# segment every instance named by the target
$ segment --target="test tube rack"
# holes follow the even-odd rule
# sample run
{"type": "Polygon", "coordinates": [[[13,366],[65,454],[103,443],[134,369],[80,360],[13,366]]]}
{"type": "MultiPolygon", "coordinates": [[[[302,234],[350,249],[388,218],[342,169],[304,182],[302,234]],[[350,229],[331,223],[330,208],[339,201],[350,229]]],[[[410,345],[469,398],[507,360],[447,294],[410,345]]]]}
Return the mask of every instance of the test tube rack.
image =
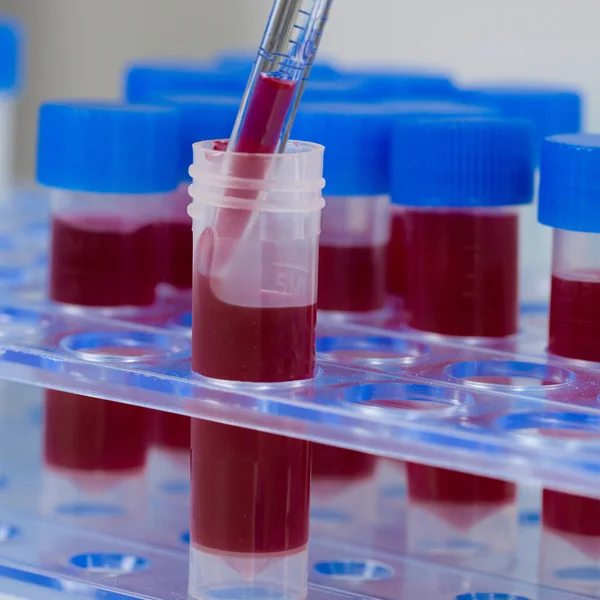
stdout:
{"type": "MultiPolygon", "coordinates": [[[[191,373],[189,299],[162,299],[157,306],[131,313],[100,314],[94,311],[72,311],[51,303],[46,296],[46,261],[49,229],[47,197],[39,190],[22,190],[0,208],[0,523],[0,598],[100,598],[108,600],[186,598],[189,533],[171,518],[182,511],[177,489],[149,495],[149,519],[110,519],[110,515],[68,514],[50,517],[39,510],[43,466],[40,459],[41,388],[52,388],[292,436],[399,460],[447,468],[590,497],[600,498],[600,366],[550,357],[545,352],[547,314],[543,311],[522,311],[520,333],[512,339],[492,342],[427,336],[407,329],[400,311],[392,307],[377,316],[349,319],[319,316],[316,378],[304,384],[218,385],[191,373]],[[94,349],[106,347],[137,350],[104,355],[94,349]]],[[[414,543],[414,528],[426,526],[410,515],[401,478],[391,486],[380,477],[378,513],[365,521],[358,505],[342,523],[317,524],[310,540],[310,599],[358,598],[450,600],[551,600],[600,597],[600,569],[564,569],[549,581],[540,577],[540,506],[529,511],[522,501],[518,521],[518,539],[511,552],[487,551],[484,546],[454,548],[457,552],[442,552],[414,543]]]]}

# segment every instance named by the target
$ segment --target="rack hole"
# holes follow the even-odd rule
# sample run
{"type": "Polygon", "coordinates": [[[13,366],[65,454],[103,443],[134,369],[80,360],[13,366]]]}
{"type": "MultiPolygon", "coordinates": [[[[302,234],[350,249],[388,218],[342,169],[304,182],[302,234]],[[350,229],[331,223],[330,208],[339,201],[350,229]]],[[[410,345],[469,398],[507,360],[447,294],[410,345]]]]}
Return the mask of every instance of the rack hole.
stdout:
{"type": "Polygon", "coordinates": [[[499,418],[496,422],[500,428],[524,437],[531,437],[537,440],[541,439],[583,443],[600,442],[600,417],[583,413],[554,412],[548,411],[544,412],[536,411],[510,414],[499,418]]]}
{"type": "Polygon", "coordinates": [[[379,336],[336,336],[318,338],[316,347],[319,358],[332,362],[376,366],[392,364],[411,364],[421,357],[431,352],[430,347],[423,343],[391,337],[379,336]]]}
{"type": "Polygon", "coordinates": [[[446,366],[444,372],[450,378],[475,387],[488,388],[520,390],[524,389],[556,387],[571,383],[576,380],[576,375],[570,370],[550,365],[515,361],[493,360],[477,360],[456,363],[446,366]]]}
{"type": "Polygon", "coordinates": [[[338,559],[340,560],[321,561],[314,564],[313,567],[314,572],[322,576],[338,580],[350,581],[356,583],[384,580],[394,577],[394,569],[390,566],[384,563],[368,559],[338,559]]]}
{"type": "Polygon", "coordinates": [[[70,335],[61,340],[60,348],[90,362],[120,362],[124,363],[139,362],[168,357],[172,358],[186,356],[189,352],[189,344],[184,340],[174,339],[166,334],[134,331],[102,331],[70,335]]]}
{"type": "Polygon", "coordinates": [[[352,386],[345,389],[343,395],[344,401],[359,406],[363,409],[384,411],[389,412],[393,411],[397,414],[404,417],[419,416],[426,412],[450,412],[469,401],[471,396],[459,390],[438,386],[408,383],[385,382],[352,386]]]}
{"type": "Polygon", "coordinates": [[[92,573],[114,576],[130,574],[148,568],[150,564],[148,560],[144,558],[130,554],[112,553],[85,553],[71,557],[69,563],[75,567],[86,571],[92,573]]]}

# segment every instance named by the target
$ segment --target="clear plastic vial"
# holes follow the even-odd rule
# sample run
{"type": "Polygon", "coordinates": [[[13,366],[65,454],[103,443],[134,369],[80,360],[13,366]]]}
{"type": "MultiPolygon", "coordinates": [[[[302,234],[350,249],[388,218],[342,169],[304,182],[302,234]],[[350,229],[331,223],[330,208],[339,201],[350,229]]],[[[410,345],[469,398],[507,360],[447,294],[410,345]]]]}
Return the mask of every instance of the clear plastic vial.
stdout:
{"type": "Polygon", "coordinates": [[[389,187],[388,166],[390,119],[373,105],[335,103],[331,104],[306,104],[297,114],[293,132],[295,137],[314,140],[325,146],[324,173],[326,184],[324,192],[326,203],[323,211],[319,247],[319,278],[317,307],[321,311],[344,313],[361,313],[378,311],[384,308],[386,299],[385,280],[386,253],[389,234],[389,187]]]}
{"type": "MultiPolygon", "coordinates": [[[[493,118],[465,118],[461,119],[428,119],[398,122],[394,131],[392,162],[392,192],[396,200],[406,206],[407,251],[410,260],[407,283],[409,323],[412,327],[436,334],[472,337],[500,337],[517,333],[518,206],[531,201],[533,180],[531,129],[528,122],[493,118]]],[[[409,462],[407,469],[409,512],[408,543],[412,552],[458,557],[494,553],[504,565],[516,541],[516,487],[514,483],[409,462]]]]}
{"type": "MultiPolygon", "coordinates": [[[[189,171],[194,181],[189,190],[194,202],[189,207],[194,229],[194,260],[192,354],[192,370],[207,377],[247,386],[249,382],[288,382],[312,378],[315,364],[316,274],[321,207],[323,147],[313,144],[290,142],[285,153],[273,155],[243,154],[216,150],[214,141],[194,144],[194,163],[189,171]]],[[[304,441],[197,419],[192,422],[191,452],[192,506],[189,593],[192,598],[278,597],[299,600],[306,597],[310,478],[310,444],[304,441]]]]}
{"type": "MultiPolygon", "coordinates": [[[[37,175],[39,183],[51,188],[52,236],[50,256],[50,299],[80,310],[95,308],[112,311],[142,307],[153,303],[158,280],[156,265],[159,250],[155,227],[166,193],[172,192],[178,182],[177,164],[179,113],[175,108],[135,107],[109,103],[57,102],[43,105],[40,110],[37,175]]],[[[120,519],[126,522],[142,514],[146,457],[151,429],[151,410],[56,390],[46,390],[45,395],[44,459],[44,509],[55,516],[105,522],[120,519]]],[[[100,356],[132,356],[139,348],[121,347],[99,345],[93,349],[100,356]]]]}
{"type": "Polygon", "coordinates": [[[533,190],[533,163],[531,129],[526,121],[490,118],[466,118],[462,119],[435,119],[398,122],[394,132],[392,163],[392,188],[395,202],[406,206],[407,253],[409,257],[407,305],[410,327],[432,333],[453,336],[498,338],[516,334],[518,325],[518,206],[531,202],[533,190]]]}
{"type": "MultiPolygon", "coordinates": [[[[390,213],[390,236],[387,254],[387,270],[386,285],[388,294],[396,300],[404,298],[407,288],[407,270],[411,260],[407,254],[406,225],[406,212],[402,198],[396,196],[392,190],[390,213]]],[[[381,104],[379,109],[385,112],[390,118],[390,135],[394,123],[422,118],[442,118],[477,117],[494,116],[494,111],[489,107],[450,101],[429,101],[406,100],[402,101],[391,101],[381,104]]],[[[397,163],[402,160],[402,156],[395,154],[393,169],[397,168],[397,163]]],[[[388,155],[386,160],[389,164],[391,159],[388,155]]]]}
{"type": "Polygon", "coordinates": [[[50,296],[52,300],[69,305],[113,309],[148,306],[154,303],[159,276],[158,265],[161,248],[157,247],[156,223],[161,217],[166,195],[174,190],[179,182],[177,166],[179,114],[174,107],[149,107],[107,103],[57,102],[42,105],[40,111],[37,177],[40,184],[51,188],[52,238],[50,257],[50,296]]]}
{"type": "MultiPolygon", "coordinates": [[[[539,203],[539,222],[553,228],[552,284],[550,306],[549,351],[555,355],[589,361],[600,361],[598,342],[600,330],[600,205],[597,200],[600,187],[600,135],[578,134],[552,136],[543,143],[539,203]]],[[[542,514],[543,528],[540,569],[543,581],[597,594],[600,587],[600,500],[551,490],[544,490],[542,514]]],[[[573,431],[565,431],[570,440],[574,439],[573,431]]]]}
{"type": "Polygon", "coordinates": [[[16,98],[18,94],[21,82],[21,31],[19,25],[11,20],[5,20],[0,17],[0,201],[5,198],[12,184],[16,110],[16,98]]]}
{"type": "Polygon", "coordinates": [[[551,230],[539,224],[537,218],[537,192],[539,180],[539,164],[542,142],[546,137],[558,134],[575,133],[580,131],[582,115],[582,96],[578,91],[558,86],[522,86],[491,84],[472,88],[465,91],[466,97],[474,101],[487,104],[495,108],[501,117],[526,119],[531,123],[534,137],[534,155],[536,170],[535,190],[533,203],[523,208],[520,217],[519,235],[520,249],[519,267],[520,299],[522,304],[529,307],[545,307],[549,301],[550,287],[550,272],[552,237],[551,230]]]}

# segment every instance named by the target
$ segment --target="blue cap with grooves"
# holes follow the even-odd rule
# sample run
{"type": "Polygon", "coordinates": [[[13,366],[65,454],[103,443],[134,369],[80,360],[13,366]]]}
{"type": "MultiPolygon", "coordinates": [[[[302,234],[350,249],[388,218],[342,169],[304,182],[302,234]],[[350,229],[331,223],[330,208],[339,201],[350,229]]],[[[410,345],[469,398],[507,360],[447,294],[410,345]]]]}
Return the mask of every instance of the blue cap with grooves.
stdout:
{"type": "Polygon", "coordinates": [[[22,31],[19,25],[13,20],[0,19],[0,91],[11,92],[17,91],[21,85],[22,39],[22,31]]]}
{"type": "Polygon", "coordinates": [[[556,87],[506,86],[490,85],[468,89],[463,92],[463,98],[496,107],[500,115],[509,118],[522,118],[531,121],[533,129],[535,158],[539,160],[543,139],[549,136],[564,133],[577,133],[581,130],[582,96],[578,91],[566,88],[556,87]]]}
{"type": "Polygon", "coordinates": [[[462,103],[449,101],[405,100],[397,100],[399,101],[384,102],[380,104],[380,109],[396,121],[401,120],[413,120],[419,118],[428,118],[489,117],[497,115],[497,111],[489,106],[467,103],[462,103]]]}
{"type": "Polygon", "coordinates": [[[306,104],[327,103],[332,103],[369,102],[370,98],[369,92],[365,85],[365,81],[358,78],[344,78],[346,79],[315,80],[309,79],[303,91],[302,102],[306,104]]]}
{"type": "Polygon", "coordinates": [[[216,70],[213,64],[203,62],[165,61],[163,62],[137,63],[128,66],[125,73],[124,84],[125,89],[124,94],[128,102],[137,103],[154,102],[167,95],[182,94],[214,94],[221,95],[236,94],[243,95],[247,82],[247,74],[232,72],[228,73],[216,70]]]}
{"type": "Polygon", "coordinates": [[[366,79],[373,100],[382,100],[398,98],[449,98],[455,96],[457,91],[450,77],[445,74],[425,70],[391,69],[373,68],[375,69],[350,70],[348,74],[366,79]]]}
{"type": "Polygon", "coordinates": [[[389,193],[389,176],[388,163],[390,128],[390,118],[380,111],[376,105],[362,104],[309,104],[300,107],[293,126],[292,138],[310,141],[325,145],[324,166],[324,176],[326,180],[324,196],[369,196],[389,193]]]}
{"type": "Polygon", "coordinates": [[[484,207],[517,205],[531,202],[533,194],[533,166],[531,125],[525,120],[474,117],[470,118],[403,120],[395,123],[391,159],[391,186],[394,203],[407,206],[434,207],[484,207]]]}
{"type": "Polygon", "coordinates": [[[539,220],[542,224],[561,229],[584,232],[600,233],[600,134],[564,134],[548,138],[543,144],[540,172],[539,207],[539,220]]]}
{"type": "Polygon", "coordinates": [[[188,170],[193,161],[193,155],[192,144],[199,141],[218,139],[229,139],[233,129],[241,100],[238,96],[173,96],[164,98],[166,102],[175,104],[180,111],[181,115],[180,146],[180,180],[191,180],[188,170]]]}
{"type": "Polygon", "coordinates": [[[96,193],[135,194],[145,194],[165,192],[175,189],[179,182],[179,138],[180,114],[176,107],[133,105],[106,102],[66,101],[43,104],[40,109],[38,138],[37,179],[40,184],[50,187],[96,193]]]}

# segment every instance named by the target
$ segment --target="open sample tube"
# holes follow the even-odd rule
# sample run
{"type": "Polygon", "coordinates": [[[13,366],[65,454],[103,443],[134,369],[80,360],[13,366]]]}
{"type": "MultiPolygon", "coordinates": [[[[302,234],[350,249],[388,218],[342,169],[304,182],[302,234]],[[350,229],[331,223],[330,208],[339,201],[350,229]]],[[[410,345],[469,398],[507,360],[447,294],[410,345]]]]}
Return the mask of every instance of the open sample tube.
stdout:
{"type": "MultiPolygon", "coordinates": [[[[51,299],[79,310],[95,307],[113,311],[143,306],[152,303],[157,282],[155,223],[164,202],[163,196],[177,186],[178,113],[175,109],[80,102],[44,104],[40,111],[37,175],[39,183],[51,188],[52,226],[50,289],[51,299]]],[[[126,519],[141,513],[144,470],[151,423],[149,409],[49,389],[46,394],[45,421],[45,484],[44,501],[48,510],[60,515],[102,518],[121,516],[126,519]]],[[[100,344],[93,349],[96,354],[131,356],[135,348],[105,346],[100,344]]]]}
{"type": "Polygon", "coordinates": [[[365,313],[382,310],[385,305],[385,264],[389,230],[389,183],[388,170],[390,119],[374,105],[336,104],[308,104],[299,111],[294,126],[294,136],[300,139],[309,139],[326,146],[324,165],[326,205],[322,215],[319,258],[318,310],[339,313],[365,313]]]}
{"type": "MultiPolygon", "coordinates": [[[[597,200],[600,187],[600,135],[567,134],[550,137],[543,143],[539,203],[539,222],[553,228],[552,286],[550,308],[549,352],[563,357],[600,362],[600,351],[597,341],[600,333],[600,314],[598,310],[600,299],[600,205],[597,200]]],[[[544,489],[542,514],[543,526],[541,569],[543,579],[597,592],[600,587],[600,500],[544,489]]]]}
{"type": "MultiPolygon", "coordinates": [[[[526,119],[531,123],[534,137],[534,153],[535,163],[538,167],[542,143],[547,136],[566,133],[576,133],[580,131],[582,110],[582,97],[578,91],[558,86],[534,86],[485,85],[464,90],[461,95],[471,101],[487,104],[496,109],[501,117],[526,119]]],[[[520,302],[530,306],[546,306],[550,295],[551,230],[538,224],[536,194],[532,204],[524,208],[520,216],[520,302]]],[[[535,192],[538,186],[536,181],[535,192]]]]}
{"type": "MultiPolygon", "coordinates": [[[[405,298],[407,287],[407,270],[410,259],[407,255],[407,249],[405,211],[401,198],[397,198],[392,194],[391,202],[390,233],[387,255],[387,291],[395,300],[405,298]]],[[[478,105],[453,102],[413,101],[399,101],[383,103],[379,109],[386,113],[392,122],[399,122],[405,120],[413,120],[418,118],[481,117],[494,115],[494,111],[488,107],[478,105]]],[[[397,162],[401,161],[402,157],[398,154],[393,158],[397,162]]]]}
{"type": "MultiPolygon", "coordinates": [[[[312,378],[315,364],[316,293],[318,239],[323,201],[321,196],[323,147],[311,144],[290,142],[285,153],[273,155],[240,154],[213,150],[214,142],[194,144],[190,211],[193,221],[195,247],[192,334],[192,370],[206,377],[231,382],[288,382],[312,378]],[[252,217],[241,240],[235,231],[220,230],[214,226],[223,211],[248,211],[244,193],[253,192],[252,217]],[[255,178],[232,177],[229,170],[232,156],[243,172],[254,172],[255,178]]],[[[192,516],[189,595],[195,598],[230,598],[268,596],[299,599],[306,597],[310,477],[310,444],[304,441],[197,419],[192,422],[192,516]]]]}
{"type": "MultiPolygon", "coordinates": [[[[408,305],[410,326],[432,333],[459,336],[507,336],[517,333],[517,299],[518,219],[515,207],[531,201],[533,173],[530,126],[524,121],[487,118],[423,120],[399,123],[395,129],[392,162],[392,189],[396,199],[407,206],[406,218],[410,260],[408,305]]],[[[413,463],[407,465],[409,508],[409,539],[412,550],[461,556],[509,551],[513,545],[516,523],[515,485],[504,481],[413,463]]]]}
{"type": "Polygon", "coordinates": [[[192,143],[202,139],[222,139],[228,136],[235,122],[239,105],[239,98],[234,96],[169,96],[164,98],[164,103],[176,105],[181,115],[180,142],[180,184],[175,192],[166,199],[164,214],[157,225],[161,251],[160,255],[161,259],[160,269],[162,282],[170,292],[190,292],[192,287],[192,264],[193,256],[192,243],[193,239],[190,218],[187,211],[190,200],[188,188],[191,181],[187,171],[192,161],[192,143]]]}
{"type": "Polygon", "coordinates": [[[533,190],[533,171],[531,131],[527,121],[487,118],[465,118],[461,119],[429,119],[397,122],[394,131],[392,158],[392,194],[396,202],[406,206],[406,228],[411,268],[408,274],[408,309],[410,326],[426,332],[452,336],[497,338],[517,334],[518,294],[518,207],[531,202],[533,190]]]}
{"type": "Polygon", "coordinates": [[[21,75],[20,71],[21,63],[21,29],[14,21],[4,20],[0,15],[0,201],[7,197],[8,192],[12,184],[13,172],[14,134],[16,116],[15,111],[15,100],[21,84],[21,75]]]}

